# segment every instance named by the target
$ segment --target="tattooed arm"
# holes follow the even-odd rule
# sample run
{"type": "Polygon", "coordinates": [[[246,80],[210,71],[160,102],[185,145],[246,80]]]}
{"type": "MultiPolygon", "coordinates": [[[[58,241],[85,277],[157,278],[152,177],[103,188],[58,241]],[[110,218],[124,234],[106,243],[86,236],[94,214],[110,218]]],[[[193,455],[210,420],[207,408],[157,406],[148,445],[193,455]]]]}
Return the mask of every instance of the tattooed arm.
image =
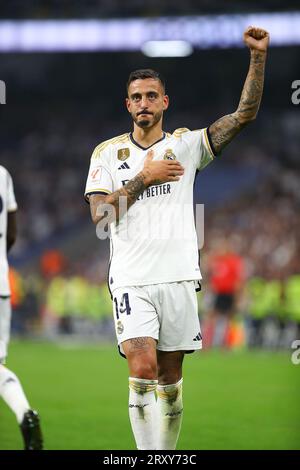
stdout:
{"type": "Polygon", "coordinates": [[[250,49],[251,57],[249,70],[242,92],[239,104],[237,109],[234,113],[224,116],[218,120],[209,127],[209,135],[213,149],[216,154],[220,153],[227,144],[250,122],[255,119],[258,112],[263,91],[265,62],[267,49],[269,41],[269,34],[263,29],[253,27],[249,27],[244,34],[244,41],[250,49]]]}
{"type": "Polygon", "coordinates": [[[154,152],[151,149],[147,154],[143,170],[133,178],[124,186],[111,194],[107,195],[94,194],[90,196],[89,200],[90,204],[90,209],[93,222],[96,224],[105,217],[105,212],[100,216],[98,209],[102,204],[113,206],[118,221],[120,217],[120,198],[126,198],[126,211],[134,204],[139,196],[147,187],[155,184],[159,184],[172,181],[178,181],[185,171],[182,166],[178,161],[164,160],[153,161],[154,152]]]}
{"type": "Polygon", "coordinates": [[[145,178],[142,172],[140,172],[123,187],[109,195],[95,194],[91,195],[89,199],[90,205],[91,216],[94,223],[96,224],[105,217],[105,211],[102,211],[102,215],[99,214],[98,208],[102,205],[111,205],[114,207],[117,219],[119,221],[120,202],[120,198],[123,197],[127,198],[127,210],[137,199],[142,192],[146,189],[146,185],[145,178]]]}

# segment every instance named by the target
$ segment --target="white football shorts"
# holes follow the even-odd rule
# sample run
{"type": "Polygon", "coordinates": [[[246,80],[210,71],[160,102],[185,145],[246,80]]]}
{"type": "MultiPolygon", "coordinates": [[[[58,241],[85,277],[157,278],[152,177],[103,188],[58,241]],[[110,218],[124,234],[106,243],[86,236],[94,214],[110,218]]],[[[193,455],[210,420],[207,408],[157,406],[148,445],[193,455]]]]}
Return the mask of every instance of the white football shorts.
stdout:
{"type": "Polygon", "coordinates": [[[195,281],[176,282],[132,287],[119,287],[112,292],[115,328],[120,352],[124,356],[122,342],[132,338],[141,337],[151,337],[157,340],[157,349],[163,351],[184,351],[191,352],[202,348],[202,340],[195,287],[195,281]]]}
{"type": "Polygon", "coordinates": [[[5,362],[7,355],[7,349],[10,337],[10,333],[11,311],[11,305],[9,297],[0,297],[0,364],[5,362]]]}

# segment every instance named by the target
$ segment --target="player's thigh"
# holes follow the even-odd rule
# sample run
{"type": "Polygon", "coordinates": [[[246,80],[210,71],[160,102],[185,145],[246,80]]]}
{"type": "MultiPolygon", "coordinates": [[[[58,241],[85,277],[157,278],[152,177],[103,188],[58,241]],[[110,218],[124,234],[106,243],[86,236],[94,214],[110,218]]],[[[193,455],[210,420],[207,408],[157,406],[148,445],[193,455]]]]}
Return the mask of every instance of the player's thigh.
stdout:
{"type": "Polygon", "coordinates": [[[182,282],[177,282],[161,285],[161,289],[159,309],[160,333],[157,349],[161,351],[169,352],[180,351],[186,351],[190,352],[202,348],[202,339],[199,320],[197,298],[195,288],[195,283],[192,281],[184,281],[182,282]]]}
{"type": "Polygon", "coordinates": [[[0,297],[0,363],[5,361],[7,354],[7,347],[9,342],[10,336],[11,309],[10,298],[6,297],[0,297]]]}
{"type": "Polygon", "coordinates": [[[156,347],[157,341],[150,337],[137,337],[126,340],[122,343],[122,347],[127,359],[129,368],[130,376],[140,378],[154,380],[152,379],[157,379],[157,362],[156,347]]]}

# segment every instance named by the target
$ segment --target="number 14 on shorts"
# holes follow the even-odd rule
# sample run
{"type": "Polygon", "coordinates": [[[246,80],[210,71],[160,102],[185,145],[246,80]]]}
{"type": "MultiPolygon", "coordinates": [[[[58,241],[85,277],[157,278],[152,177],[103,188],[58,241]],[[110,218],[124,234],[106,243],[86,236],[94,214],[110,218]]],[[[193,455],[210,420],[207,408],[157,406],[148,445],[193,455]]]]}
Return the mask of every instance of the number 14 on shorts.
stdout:
{"type": "Polygon", "coordinates": [[[122,296],[121,301],[119,306],[118,303],[116,296],[114,299],[115,306],[116,310],[116,317],[117,321],[119,319],[119,315],[126,312],[127,315],[130,315],[131,311],[131,309],[129,301],[129,297],[128,293],[124,293],[122,296]]]}

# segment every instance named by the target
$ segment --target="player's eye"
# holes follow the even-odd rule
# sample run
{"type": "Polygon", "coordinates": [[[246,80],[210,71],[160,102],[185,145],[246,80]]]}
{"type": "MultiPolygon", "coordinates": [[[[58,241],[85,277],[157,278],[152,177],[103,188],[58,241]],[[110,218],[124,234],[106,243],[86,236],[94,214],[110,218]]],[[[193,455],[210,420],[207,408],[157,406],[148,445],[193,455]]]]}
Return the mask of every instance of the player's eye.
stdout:
{"type": "Polygon", "coordinates": [[[133,95],[132,97],[132,101],[137,102],[141,99],[141,96],[139,95],[133,95]]]}

